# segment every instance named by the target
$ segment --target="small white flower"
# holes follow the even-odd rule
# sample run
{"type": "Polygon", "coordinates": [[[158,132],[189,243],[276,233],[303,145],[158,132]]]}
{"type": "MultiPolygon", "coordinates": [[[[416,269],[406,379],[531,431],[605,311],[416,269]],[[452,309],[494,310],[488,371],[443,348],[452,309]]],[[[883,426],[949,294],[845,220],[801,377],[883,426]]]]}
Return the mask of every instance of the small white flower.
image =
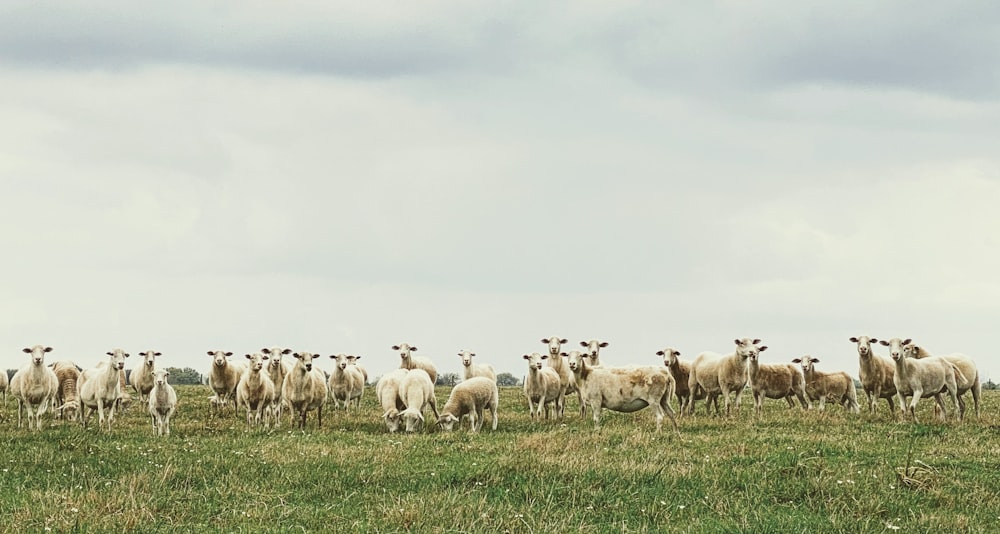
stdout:
{"type": "Polygon", "coordinates": [[[79,511],[79,509],[75,507],[74,507],[69,510],[73,513],[78,513],[79,511]]]}
{"type": "Polygon", "coordinates": [[[678,508],[682,510],[686,508],[686,506],[684,505],[678,505],[678,508]]]}

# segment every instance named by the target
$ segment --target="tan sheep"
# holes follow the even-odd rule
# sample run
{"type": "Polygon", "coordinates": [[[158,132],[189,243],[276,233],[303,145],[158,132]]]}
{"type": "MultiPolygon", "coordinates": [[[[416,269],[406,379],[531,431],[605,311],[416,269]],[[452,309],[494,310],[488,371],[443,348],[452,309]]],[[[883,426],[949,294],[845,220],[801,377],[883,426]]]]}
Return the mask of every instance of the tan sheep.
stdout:
{"type": "MultiPolygon", "coordinates": [[[[716,397],[721,394],[723,396],[727,415],[730,414],[731,407],[729,393],[735,393],[734,403],[738,412],[742,393],[748,381],[747,367],[749,359],[752,354],[766,350],[767,346],[758,346],[761,340],[757,339],[744,338],[735,340],[736,349],[733,353],[723,356],[713,352],[702,352],[692,362],[689,377],[689,389],[694,392],[698,386],[706,392],[706,413],[710,404],[715,401],[716,413],[719,413],[716,397]]],[[[694,413],[695,404],[692,400],[690,413],[694,413]]]]}
{"type": "MultiPolygon", "coordinates": [[[[963,354],[954,353],[940,356],[956,367],[956,393],[959,409],[959,420],[964,419],[965,403],[963,396],[966,392],[971,392],[973,398],[976,417],[980,416],[981,385],[977,366],[971,358],[963,354]]],[[[907,352],[906,356],[921,359],[935,356],[922,347],[911,343],[904,348],[907,352]]]]}
{"type": "Polygon", "coordinates": [[[399,413],[407,407],[400,398],[399,393],[399,389],[403,379],[407,376],[408,370],[404,369],[397,369],[382,376],[376,384],[376,393],[383,411],[383,417],[390,433],[396,432],[399,429],[400,417],[399,413]]]}
{"type": "Polygon", "coordinates": [[[755,414],[760,415],[764,398],[779,399],[786,399],[789,408],[794,408],[793,397],[797,397],[803,410],[812,408],[811,403],[807,400],[805,388],[805,378],[800,367],[790,363],[776,364],[760,364],[759,359],[759,353],[752,353],[748,365],[748,380],[754,400],[754,406],[755,414]]]}
{"type": "Polygon", "coordinates": [[[108,432],[112,428],[119,399],[122,395],[121,373],[125,365],[125,359],[130,355],[121,349],[115,349],[106,353],[110,359],[98,363],[96,367],[87,369],[82,372],[77,383],[77,396],[80,403],[80,421],[85,429],[91,415],[94,411],[98,411],[98,430],[103,429],[106,422],[108,432]]]}
{"type": "MultiPolygon", "coordinates": [[[[679,406],[678,413],[682,416],[687,412],[691,411],[691,402],[694,400],[701,400],[707,398],[704,389],[697,387],[694,395],[692,395],[689,383],[691,365],[690,361],[679,360],[681,353],[675,349],[668,347],[656,353],[659,356],[663,357],[664,366],[667,368],[675,382],[675,394],[678,400],[679,406]]],[[[718,400],[716,396],[715,401],[716,410],[718,413],[718,400]]]]}
{"type": "Polygon", "coordinates": [[[957,410],[957,380],[956,375],[959,371],[953,364],[940,357],[932,357],[921,359],[907,357],[905,347],[911,343],[911,339],[902,340],[898,338],[887,340],[879,340],[880,344],[889,347],[890,357],[895,364],[894,381],[901,410],[904,416],[908,412],[916,423],[916,409],[919,399],[927,397],[934,397],[940,411],[935,413],[943,420],[947,418],[942,392],[946,390],[951,398],[953,405],[957,410]],[[908,405],[906,399],[909,395],[913,400],[908,405]]]}
{"type": "Polygon", "coordinates": [[[164,369],[157,369],[152,372],[153,378],[153,387],[148,394],[147,405],[152,421],[154,432],[157,436],[170,436],[170,420],[176,409],[178,403],[176,392],[167,381],[170,372],[164,369]]]}
{"type": "Polygon", "coordinates": [[[877,339],[866,336],[850,337],[850,341],[856,343],[859,356],[859,378],[868,401],[869,411],[873,415],[876,411],[877,400],[884,397],[889,405],[890,413],[895,413],[894,398],[896,391],[893,379],[895,368],[894,363],[889,359],[875,353],[872,349],[871,343],[879,343],[877,339]]]}
{"type": "Polygon", "coordinates": [[[599,354],[601,348],[607,347],[610,343],[596,339],[592,339],[588,341],[581,341],[580,346],[586,349],[584,352],[588,359],[588,365],[591,367],[600,367],[602,364],[599,354]]]}
{"type": "Polygon", "coordinates": [[[423,427],[425,420],[423,411],[427,406],[431,407],[436,419],[440,417],[436,405],[436,400],[434,394],[434,386],[428,373],[422,369],[410,369],[402,380],[399,389],[399,396],[406,408],[399,414],[406,432],[413,432],[418,431],[423,427]]]}
{"type": "Polygon", "coordinates": [[[401,344],[392,346],[393,350],[399,351],[401,359],[401,363],[399,368],[410,370],[419,368],[426,371],[431,380],[432,384],[436,383],[437,376],[437,372],[436,368],[429,358],[412,356],[411,352],[415,352],[419,349],[415,346],[411,346],[405,343],[401,344]]]}
{"type": "Polygon", "coordinates": [[[339,407],[342,402],[346,410],[353,403],[356,408],[360,408],[360,404],[364,389],[365,377],[358,368],[350,364],[348,354],[330,355],[330,358],[337,360],[328,380],[328,386],[334,407],[339,407]]]}
{"type": "Polygon", "coordinates": [[[499,394],[495,380],[485,377],[471,377],[454,386],[447,402],[441,411],[437,424],[442,430],[452,431],[455,425],[460,423],[463,416],[468,415],[471,432],[476,432],[480,430],[484,421],[484,412],[487,408],[491,412],[492,420],[492,429],[496,430],[498,425],[497,412],[499,400],[499,394]]]}
{"type": "Polygon", "coordinates": [[[569,341],[567,339],[556,336],[551,336],[540,341],[548,346],[548,365],[557,372],[560,378],[561,384],[564,390],[563,401],[558,408],[557,415],[560,418],[564,417],[565,407],[565,397],[573,393],[577,394],[580,410],[581,418],[585,415],[585,406],[575,378],[573,373],[569,368],[563,356],[561,347],[569,341]]]}
{"type": "Polygon", "coordinates": [[[476,377],[486,377],[496,382],[496,373],[492,365],[488,364],[474,364],[473,359],[476,355],[472,352],[467,350],[461,350],[458,354],[461,360],[463,368],[463,379],[466,380],[476,377]]]}
{"type": "Polygon", "coordinates": [[[282,397],[298,420],[298,429],[304,429],[307,413],[313,410],[317,410],[318,428],[322,428],[322,409],[327,397],[326,379],[324,373],[317,367],[313,366],[313,360],[319,356],[309,352],[297,352],[292,355],[298,360],[286,376],[282,385],[282,397]]]}
{"type": "Polygon", "coordinates": [[[270,409],[272,418],[275,428],[279,427],[284,407],[284,403],[281,392],[284,379],[288,372],[291,366],[283,361],[283,356],[292,353],[291,349],[276,347],[260,349],[262,353],[268,356],[268,360],[267,371],[275,387],[275,396],[270,409]]]}
{"type": "MultiPolygon", "coordinates": [[[[554,403],[556,416],[558,417],[564,402],[565,394],[565,387],[557,371],[551,367],[544,367],[544,360],[551,357],[536,352],[523,355],[523,359],[528,360],[528,374],[524,381],[523,390],[528,402],[531,419],[541,418],[543,409],[546,420],[550,417],[550,407],[554,403]]],[[[556,358],[563,358],[560,354],[556,358]]]]}
{"type": "Polygon", "coordinates": [[[268,373],[264,368],[268,356],[258,352],[244,355],[249,363],[248,368],[243,374],[238,383],[236,390],[237,405],[243,407],[247,413],[247,424],[248,428],[254,425],[268,427],[271,413],[271,405],[274,401],[276,388],[268,373]]]}
{"type": "Polygon", "coordinates": [[[213,363],[209,372],[208,381],[210,387],[217,397],[216,409],[220,409],[231,402],[235,411],[237,410],[236,397],[236,388],[243,373],[247,369],[244,363],[236,361],[230,362],[228,358],[234,353],[226,351],[217,350],[206,352],[212,357],[213,363]]]}
{"type": "Polygon", "coordinates": [[[825,401],[829,398],[842,405],[850,412],[859,414],[860,410],[857,400],[856,387],[853,379],[845,372],[824,372],[815,370],[815,363],[819,363],[819,359],[807,355],[801,358],[796,358],[791,361],[801,365],[805,379],[805,387],[808,397],[813,401],[819,400],[819,411],[825,410],[825,401]]]}
{"type": "Polygon", "coordinates": [[[26,412],[28,429],[41,430],[41,417],[48,409],[54,405],[58,389],[58,379],[53,371],[44,364],[44,355],[54,349],[38,345],[28,348],[24,348],[23,352],[31,355],[29,363],[19,369],[10,380],[11,395],[18,400],[18,428],[22,426],[22,416],[26,412]]]}
{"type": "Polygon", "coordinates": [[[58,405],[57,410],[61,419],[73,421],[78,419],[79,403],[77,396],[76,389],[80,374],[78,367],[71,361],[62,360],[56,362],[51,366],[56,375],[59,383],[56,402],[58,405]]]}
{"type": "Polygon", "coordinates": [[[145,404],[148,400],[148,396],[153,387],[154,374],[153,373],[156,369],[155,360],[162,354],[157,351],[149,350],[138,354],[143,358],[142,364],[137,368],[133,369],[129,375],[129,381],[141,402],[145,404]]]}

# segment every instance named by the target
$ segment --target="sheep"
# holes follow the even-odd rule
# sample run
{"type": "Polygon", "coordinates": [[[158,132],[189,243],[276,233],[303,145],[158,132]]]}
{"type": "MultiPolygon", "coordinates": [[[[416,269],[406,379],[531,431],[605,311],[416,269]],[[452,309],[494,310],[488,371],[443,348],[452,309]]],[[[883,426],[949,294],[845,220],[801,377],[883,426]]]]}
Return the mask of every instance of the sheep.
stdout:
{"type": "Polygon", "coordinates": [[[492,430],[496,430],[498,425],[497,412],[499,400],[499,393],[495,379],[480,376],[468,378],[454,387],[437,421],[437,425],[444,431],[452,431],[456,423],[460,424],[462,417],[468,415],[470,423],[470,432],[476,432],[480,430],[484,421],[484,410],[488,409],[491,413],[492,419],[492,430]]]}
{"type": "Polygon", "coordinates": [[[631,413],[649,406],[653,407],[657,432],[661,431],[664,414],[668,415],[676,432],[678,429],[675,414],[669,403],[670,398],[674,395],[674,380],[668,371],[659,367],[649,366],[635,366],[615,368],[598,367],[594,369],[588,365],[588,358],[576,350],[565,354],[569,367],[576,377],[584,402],[592,410],[595,429],[600,428],[599,418],[602,408],[624,413],[631,413]]]}
{"type": "Polygon", "coordinates": [[[153,386],[148,395],[147,405],[151,417],[155,435],[160,436],[170,436],[170,420],[177,407],[177,396],[175,390],[166,380],[170,373],[165,369],[157,369],[152,372],[153,378],[153,386]]]}
{"type": "Polygon", "coordinates": [[[901,410],[904,417],[908,412],[916,423],[917,418],[915,409],[920,398],[933,396],[940,410],[939,417],[943,420],[947,418],[942,392],[946,390],[951,398],[953,406],[957,407],[957,380],[958,368],[940,356],[921,359],[909,358],[905,347],[911,343],[911,339],[901,340],[897,337],[889,340],[880,340],[879,343],[889,347],[890,355],[895,364],[894,381],[901,410]],[[908,407],[906,400],[906,396],[912,396],[912,401],[908,407]]]}
{"type": "Polygon", "coordinates": [[[437,375],[437,371],[430,359],[423,357],[415,357],[410,354],[418,350],[416,346],[411,346],[405,343],[392,346],[392,349],[400,352],[401,364],[399,368],[410,370],[417,368],[422,369],[427,372],[431,380],[432,384],[436,384],[437,375]]]}
{"type": "Polygon", "coordinates": [[[565,397],[565,388],[558,373],[553,367],[543,367],[543,360],[550,356],[534,352],[522,356],[528,363],[528,374],[524,381],[523,388],[524,393],[528,400],[529,412],[532,419],[541,418],[543,409],[547,420],[550,416],[550,404],[555,404],[555,414],[559,416],[565,397]]]}
{"type": "Polygon", "coordinates": [[[468,380],[474,377],[486,377],[496,382],[496,373],[492,365],[488,364],[474,364],[472,358],[476,356],[472,351],[462,350],[457,354],[461,359],[463,367],[463,379],[468,380]]]}
{"type": "MultiPolygon", "coordinates": [[[[127,390],[127,376],[124,369],[119,369],[119,380],[120,392],[118,397],[115,402],[115,406],[116,412],[124,413],[130,407],[132,400],[131,396],[127,390]]],[[[104,365],[107,362],[100,362],[98,366],[104,365]]]]}
{"type": "Polygon", "coordinates": [[[115,349],[106,353],[110,358],[106,361],[100,362],[96,367],[88,369],[82,372],[77,383],[77,394],[80,404],[80,412],[79,419],[85,429],[92,413],[96,410],[99,416],[99,430],[107,423],[107,430],[110,431],[114,420],[117,401],[122,393],[122,387],[120,379],[120,371],[124,369],[125,359],[130,355],[121,349],[115,349]]]}
{"type": "Polygon", "coordinates": [[[389,432],[392,433],[398,431],[400,419],[399,413],[406,408],[399,396],[399,387],[409,371],[405,369],[397,369],[382,376],[376,384],[376,393],[383,411],[383,418],[385,421],[389,432]]]}
{"type": "Polygon", "coordinates": [[[889,405],[890,413],[895,413],[894,398],[896,391],[893,379],[895,368],[894,363],[889,359],[874,353],[871,347],[871,343],[878,343],[877,339],[866,336],[850,337],[851,342],[856,343],[859,356],[859,378],[868,401],[869,411],[873,415],[876,411],[877,400],[884,397],[889,405]]]}
{"type": "Polygon", "coordinates": [[[754,410],[756,415],[760,415],[764,398],[779,399],[783,398],[787,401],[789,408],[794,408],[793,396],[797,397],[803,409],[812,409],[811,402],[807,400],[804,374],[799,367],[791,363],[773,364],[759,364],[759,352],[753,352],[748,363],[748,380],[754,400],[754,410]]]}
{"type": "Polygon", "coordinates": [[[329,357],[336,360],[336,364],[328,380],[328,385],[334,406],[338,408],[341,402],[347,410],[353,402],[356,408],[360,408],[360,404],[364,389],[364,376],[358,368],[349,364],[349,356],[345,354],[336,354],[329,357]]]}
{"type": "Polygon", "coordinates": [[[209,372],[208,382],[210,387],[218,398],[217,412],[229,402],[233,403],[234,411],[237,410],[236,395],[236,388],[246,367],[242,362],[231,362],[227,359],[234,353],[220,350],[206,352],[213,358],[213,364],[209,372]]]}
{"type": "Polygon", "coordinates": [[[581,417],[585,416],[585,408],[582,396],[580,392],[573,373],[569,369],[561,354],[561,346],[569,341],[554,335],[540,341],[548,346],[548,361],[549,367],[553,368],[558,374],[564,391],[563,396],[563,402],[557,407],[557,415],[560,419],[564,416],[565,406],[565,396],[573,393],[577,393],[581,417]]]}
{"type": "Polygon", "coordinates": [[[7,398],[7,392],[9,388],[9,379],[6,371],[1,369],[0,370],[0,392],[2,395],[3,406],[6,406],[7,398]]]}
{"type": "Polygon", "coordinates": [[[367,371],[363,366],[358,363],[358,361],[362,357],[359,355],[347,355],[349,365],[351,365],[357,368],[357,370],[361,372],[363,377],[363,384],[361,385],[366,385],[368,381],[368,375],[367,371]]]}
{"type": "Polygon", "coordinates": [[[594,339],[587,341],[581,341],[580,345],[588,350],[584,351],[588,358],[588,365],[591,367],[600,367],[602,364],[600,360],[599,353],[601,348],[607,347],[610,343],[594,339]]]}
{"type": "MultiPolygon", "coordinates": [[[[729,393],[735,392],[734,404],[738,413],[742,393],[748,380],[747,366],[750,355],[767,349],[767,346],[759,346],[760,339],[743,338],[735,340],[736,350],[724,356],[711,352],[702,352],[692,362],[689,377],[689,390],[695,391],[698,386],[706,392],[706,414],[713,401],[716,407],[716,413],[719,414],[717,397],[721,394],[724,399],[726,414],[730,414],[731,407],[729,393]]],[[[689,403],[691,415],[694,413],[695,402],[689,403]]]]}
{"type": "Polygon", "coordinates": [[[38,345],[28,348],[24,348],[23,352],[31,355],[29,363],[19,369],[11,379],[9,388],[12,396],[18,400],[18,429],[22,424],[22,413],[27,413],[27,428],[34,430],[41,430],[41,417],[55,401],[58,390],[58,379],[53,371],[44,364],[44,355],[54,349],[38,345]]]}
{"type": "Polygon", "coordinates": [[[143,364],[138,368],[132,370],[129,376],[129,381],[138,396],[140,401],[144,403],[148,400],[148,395],[152,388],[153,384],[156,357],[161,356],[161,352],[150,350],[139,354],[143,359],[143,364]]]}
{"type": "Polygon", "coordinates": [[[834,399],[851,413],[859,413],[860,409],[857,400],[856,387],[853,379],[845,372],[824,372],[815,370],[814,364],[819,362],[819,359],[807,355],[801,358],[796,358],[791,361],[800,364],[805,378],[805,388],[810,401],[819,400],[819,410],[823,412],[827,398],[834,399]]]}
{"type": "Polygon", "coordinates": [[[275,386],[269,375],[264,369],[265,361],[268,357],[258,352],[244,355],[249,362],[248,369],[243,374],[238,383],[236,390],[237,405],[244,407],[247,413],[247,424],[248,428],[254,425],[259,426],[263,423],[265,427],[269,427],[270,408],[275,396],[275,386]]]}
{"type": "MultiPolygon", "coordinates": [[[[701,400],[707,397],[703,388],[697,387],[693,396],[689,387],[689,381],[691,362],[680,360],[679,357],[681,353],[675,349],[668,347],[656,353],[659,356],[663,357],[664,365],[667,368],[675,382],[675,394],[679,403],[678,414],[683,416],[686,411],[690,410],[690,403],[694,400],[701,400]]],[[[718,400],[715,396],[716,411],[718,411],[718,400]]]]}
{"type": "MultiPolygon", "coordinates": [[[[971,358],[963,354],[955,353],[940,356],[956,367],[956,394],[959,410],[959,420],[964,419],[965,405],[963,398],[964,393],[971,391],[977,419],[980,415],[981,385],[977,366],[971,358]]],[[[908,357],[920,359],[929,358],[934,356],[922,347],[911,343],[904,348],[908,357]]]]}
{"type": "Polygon", "coordinates": [[[414,432],[421,429],[425,420],[423,413],[424,408],[429,405],[437,420],[440,416],[436,406],[436,400],[434,394],[434,385],[428,373],[422,369],[410,369],[401,382],[399,389],[399,396],[406,408],[400,412],[400,418],[404,424],[405,432],[414,432]]]}
{"type": "Polygon", "coordinates": [[[52,363],[52,369],[57,377],[59,385],[56,397],[56,402],[58,406],[55,410],[59,411],[59,418],[67,420],[75,420],[78,418],[79,402],[76,393],[76,389],[80,374],[79,368],[72,362],[63,360],[52,363]]]}
{"type": "Polygon", "coordinates": [[[282,358],[283,355],[291,354],[291,349],[276,347],[264,348],[260,351],[268,357],[267,371],[275,387],[275,395],[270,407],[271,415],[275,428],[279,427],[284,404],[281,392],[283,381],[288,372],[290,367],[282,358]]]}
{"type": "Polygon", "coordinates": [[[309,352],[296,352],[292,354],[297,361],[285,377],[282,386],[282,397],[294,414],[298,416],[298,429],[304,429],[307,413],[313,409],[317,410],[318,422],[317,428],[322,428],[322,407],[326,400],[327,391],[325,375],[323,371],[313,365],[313,360],[319,356],[309,352]]]}

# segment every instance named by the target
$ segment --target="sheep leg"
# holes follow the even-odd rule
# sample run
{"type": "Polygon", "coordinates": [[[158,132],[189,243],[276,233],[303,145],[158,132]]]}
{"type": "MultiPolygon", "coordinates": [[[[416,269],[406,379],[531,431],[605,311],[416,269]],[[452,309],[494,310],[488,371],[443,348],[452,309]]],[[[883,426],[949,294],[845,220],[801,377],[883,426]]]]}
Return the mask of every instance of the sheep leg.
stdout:
{"type": "Polygon", "coordinates": [[[470,431],[475,433],[478,429],[477,422],[476,410],[472,410],[468,415],[470,422],[470,431]]]}
{"type": "MultiPolygon", "coordinates": [[[[909,407],[909,411],[912,416],[914,422],[917,422],[916,408],[919,400],[922,396],[922,389],[914,388],[912,392],[913,393],[912,400],[909,407]]],[[[943,403],[941,405],[943,408],[943,403]]]]}

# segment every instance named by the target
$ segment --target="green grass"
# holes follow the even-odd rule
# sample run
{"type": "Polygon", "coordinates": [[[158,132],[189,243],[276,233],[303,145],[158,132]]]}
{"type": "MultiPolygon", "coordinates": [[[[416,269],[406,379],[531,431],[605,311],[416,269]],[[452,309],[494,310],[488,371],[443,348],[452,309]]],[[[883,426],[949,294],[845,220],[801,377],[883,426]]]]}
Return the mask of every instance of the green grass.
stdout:
{"type": "MultiPolygon", "coordinates": [[[[306,432],[292,431],[286,421],[278,431],[246,430],[245,419],[208,417],[206,387],[178,387],[181,405],[168,438],[154,438],[147,418],[136,406],[119,418],[111,435],[50,419],[40,434],[17,428],[14,404],[9,399],[0,428],[0,512],[5,530],[19,524],[18,531],[259,532],[263,531],[592,532],[831,532],[995,532],[1000,530],[1000,392],[987,392],[982,418],[944,424],[911,424],[890,420],[882,403],[878,416],[852,416],[833,406],[824,413],[785,410],[783,402],[767,401],[762,419],[753,418],[746,402],[737,418],[698,417],[682,419],[680,433],[654,431],[651,411],[603,415],[600,432],[576,414],[576,400],[570,400],[566,421],[530,421],[520,389],[502,389],[499,430],[470,433],[387,434],[370,387],[360,412],[326,411],[322,430],[311,413],[306,432]]],[[[923,421],[931,421],[930,402],[920,403],[923,421]]],[[[447,388],[438,388],[439,406],[447,398],[447,388]]]]}

